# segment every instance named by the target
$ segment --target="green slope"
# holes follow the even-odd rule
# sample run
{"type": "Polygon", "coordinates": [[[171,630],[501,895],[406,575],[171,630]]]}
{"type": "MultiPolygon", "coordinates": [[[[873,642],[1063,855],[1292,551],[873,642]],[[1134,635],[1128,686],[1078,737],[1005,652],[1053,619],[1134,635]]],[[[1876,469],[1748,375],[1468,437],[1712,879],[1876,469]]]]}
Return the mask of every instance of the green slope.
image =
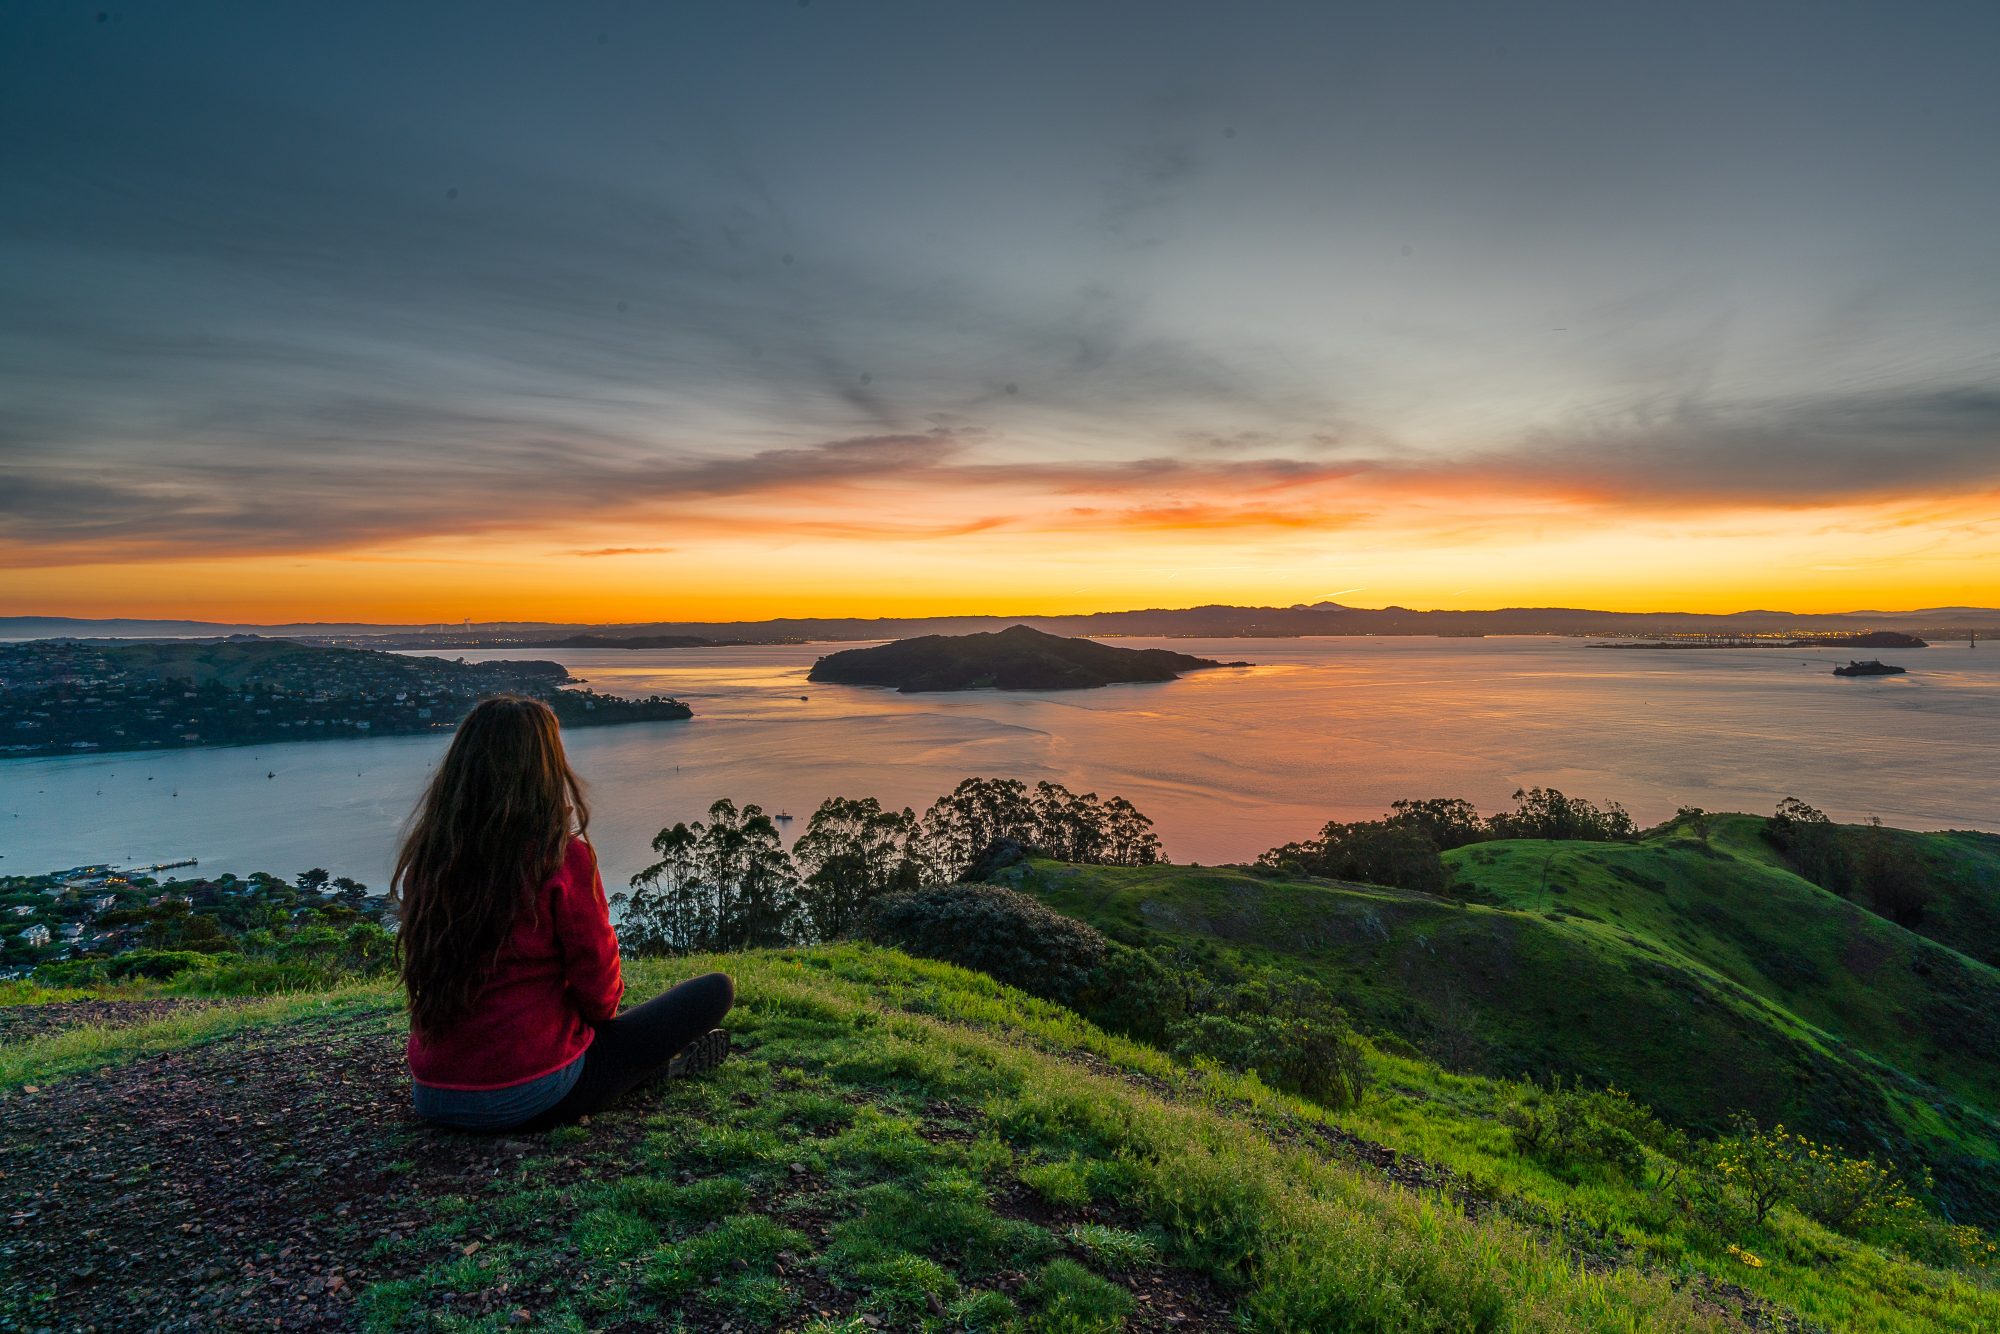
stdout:
{"type": "MultiPolygon", "coordinates": [[[[1985,963],[2000,967],[2000,834],[1963,831],[1924,833],[1888,828],[1869,832],[1860,826],[1834,826],[1844,837],[1853,842],[1874,831],[1887,840],[1897,856],[1918,869],[1926,898],[1917,919],[1906,924],[1912,931],[1985,963]]],[[[1738,854],[1780,869],[1789,869],[1781,855],[1757,834],[1764,821],[1746,816],[1718,816],[1712,840],[1738,854]]],[[[1865,895],[1855,900],[1868,907],[1865,895]]]]}
{"type": "Polygon", "coordinates": [[[1815,887],[1743,841],[1748,821],[1725,821],[1710,845],[1668,835],[1633,844],[1506,842],[1475,845],[1447,855],[1457,880],[1489,901],[1472,904],[1379,887],[1271,879],[1234,869],[1070,867],[1038,862],[1020,878],[1049,904],[1129,940],[1215,945],[1312,973],[1335,989],[1366,1028],[1395,1034],[1461,1068],[1505,1075],[1563,1073],[1621,1087],[1681,1125],[1713,1131],[1738,1107],[1865,1151],[1932,1166],[1940,1198],[1961,1216],[1992,1221],[2000,1209],[2000,972],[1815,887]]]}
{"type": "MultiPolygon", "coordinates": [[[[633,965],[635,992],[718,966],[737,975],[736,1056],[712,1077],[644,1090],[616,1111],[520,1144],[489,1168],[452,1175],[473,1146],[386,1116],[367,1129],[399,1172],[451,1187],[396,1191],[359,1230],[334,1213],[313,1225],[360,1289],[352,1314],[365,1329],[513,1329],[522,1303],[534,1328],[1017,1331],[1218,1328],[1279,1332],[1835,1329],[1897,1334],[1993,1327],[2000,1295],[1987,1281],[1920,1265],[1785,1215],[1735,1238],[1689,1239],[1656,1194],[1626,1182],[1560,1180],[1512,1154],[1492,1112],[1519,1091],[1392,1056],[1375,1057],[1376,1085],[1363,1109],[1341,1117],[1215,1069],[1189,1069],[980,975],[878,949],[838,946],[633,965]],[[1201,1314],[1186,1325],[1161,1316],[1159,1302],[1201,1314]]],[[[81,1070],[191,1042],[263,1041],[326,1062],[326,1021],[301,999],[193,1027],[174,1019],[82,1039],[61,1034],[23,1042],[0,1082],[40,1081],[46,1097],[81,1070]]],[[[107,1175],[102,1190],[139,1212],[168,1185],[107,1175]]],[[[0,1283],[0,1318],[46,1313],[36,1292],[0,1283]]],[[[396,1061],[400,1025],[376,1022],[364,1065],[396,1061]]],[[[341,998],[393,1019],[394,992],[379,983],[341,998]]],[[[44,1224],[85,1235],[88,1213],[61,1210],[44,1224]]],[[[284,1160],[296,1174],[320,1167],[310,1140],[284,1160]]]]}

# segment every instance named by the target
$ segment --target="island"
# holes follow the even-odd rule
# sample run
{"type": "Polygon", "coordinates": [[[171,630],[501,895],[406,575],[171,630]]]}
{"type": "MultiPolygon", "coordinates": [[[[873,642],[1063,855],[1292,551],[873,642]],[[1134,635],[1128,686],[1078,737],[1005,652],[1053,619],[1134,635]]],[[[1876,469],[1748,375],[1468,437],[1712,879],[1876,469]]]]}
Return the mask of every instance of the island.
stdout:
{"type": "Polygon", "coordinates": [[[684,702],[660,696],[628,700],[579,687],[562,664],[548,661],[467,661],[370,650],[322,647],[285,640],[240,636],[219,640],[92,641],[46,640],[0,646],[0,757],[159,749],[448,731],[481,698],[505,692],[533,696],[549,703],[565,727],[689,719],[693,712],[684,702]]]}
{"type": "Polygon", "coordinates": [[[902,693],[974,690],[1061,690],[1095,688],[1115,684],[1168,682],[1189,671],[1250,666],[1247,662],[1226,663],[1160,649],[1123,649],[1086,639],[1062,637],[1019,625],[1001,631],[954,636],[932,635],[835,653],[819,658],[807,678],[814,682],[894,688],[902,693]]]}
{"type": "Polygon", "coordinates": [[[1906,674],[1906,669],[1900,666],[1885,664],[1877,660],[1851,661],[1844,667],[1836,666],[1833,670],[1833,675],[1845,677],[1861,677],[1906,674]]]}

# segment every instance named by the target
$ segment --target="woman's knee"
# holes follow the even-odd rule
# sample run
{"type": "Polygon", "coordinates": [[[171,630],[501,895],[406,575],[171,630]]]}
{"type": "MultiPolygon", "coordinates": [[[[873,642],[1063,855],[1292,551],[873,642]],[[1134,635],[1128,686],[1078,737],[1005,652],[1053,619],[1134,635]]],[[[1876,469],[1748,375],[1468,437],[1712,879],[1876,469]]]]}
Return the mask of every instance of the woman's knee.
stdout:
{"type": "Polygon", "coordinates": [[[735,994],[733,980],[730,975],[720,972],[712,972],[701,977],[696,980],[718,1005],[720,1013],[725,1013],[734,1006],[735,994]]]}

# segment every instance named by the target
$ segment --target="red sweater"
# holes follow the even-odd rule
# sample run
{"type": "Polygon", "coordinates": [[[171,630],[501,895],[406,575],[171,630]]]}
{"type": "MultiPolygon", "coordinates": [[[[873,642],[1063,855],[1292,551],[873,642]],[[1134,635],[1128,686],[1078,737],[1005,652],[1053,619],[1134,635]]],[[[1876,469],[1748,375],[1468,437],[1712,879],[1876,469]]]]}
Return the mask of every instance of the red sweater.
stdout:
{"type": "Polygon", "coordinates": [[[582,1054],[595,1036],[592,1024],[616,1016],[623,991],[619,954],[594,853],[579,836],[570,840],[560,869],[540,888],[533,911],[522,911],[490,977],[483,984],[471,1015],[443,1034],[420,1034],[413,1027],[407,1047],[407,1061],[416,1082],[445,1089],[482,1090],[509,1087],[552,1073],[582,1054]]]}

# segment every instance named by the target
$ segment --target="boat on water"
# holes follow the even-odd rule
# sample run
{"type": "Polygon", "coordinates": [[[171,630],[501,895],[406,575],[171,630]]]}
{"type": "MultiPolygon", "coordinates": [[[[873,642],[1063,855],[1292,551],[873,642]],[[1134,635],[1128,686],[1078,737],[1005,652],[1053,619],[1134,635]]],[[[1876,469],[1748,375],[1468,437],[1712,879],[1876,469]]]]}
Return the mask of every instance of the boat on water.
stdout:
{"type": "Polygon", "coordinates": [[[781,811],[775,815],[774,819],[780,822],[790,822],[793,818],[789,813],[781,811]]]}
{"type": "Polygon", "coordinates": [[[1904,674],[1907,670],[1901,666],[1888,665],[1876,660],[1856,661],[1851,660],[1846,667],[1834,667],[1833,672],[1836,676],[1878,676],[1904,674]]]}

